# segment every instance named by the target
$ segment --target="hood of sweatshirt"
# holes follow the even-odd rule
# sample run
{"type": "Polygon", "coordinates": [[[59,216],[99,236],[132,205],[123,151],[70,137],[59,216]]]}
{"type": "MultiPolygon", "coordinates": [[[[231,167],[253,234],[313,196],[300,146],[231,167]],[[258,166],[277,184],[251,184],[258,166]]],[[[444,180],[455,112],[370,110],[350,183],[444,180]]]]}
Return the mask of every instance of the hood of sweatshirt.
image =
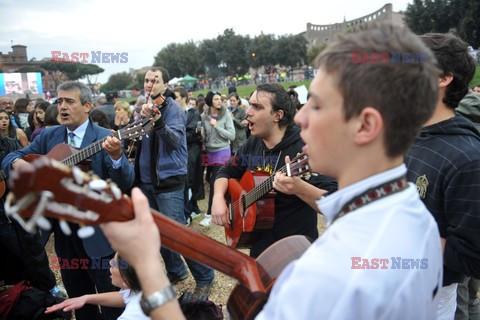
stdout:
{"type": "Polygon", "coordinates": [[[467,118],[472,121],[475,128],[480,132],[480,93],[470,93],[463,98],[460,102],[458,107],[456,108],[456,112],[467,118]]]}

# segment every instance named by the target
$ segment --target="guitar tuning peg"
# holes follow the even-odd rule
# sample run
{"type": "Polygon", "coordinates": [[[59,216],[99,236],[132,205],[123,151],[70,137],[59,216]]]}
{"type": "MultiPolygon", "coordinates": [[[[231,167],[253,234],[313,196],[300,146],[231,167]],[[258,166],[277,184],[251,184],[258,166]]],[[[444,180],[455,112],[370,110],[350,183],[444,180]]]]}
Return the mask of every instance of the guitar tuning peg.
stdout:
{"type": "Polygon", "coordinates": [[[79,238],[84,239],[90,237],[95,233],[95,229],[91,226],[86,226],[82,227],[77,230],[77,234],[79,238]]]}
{"type": "Polygon", "coordinates": [[[89,186],[92,190],[97,191],[102,191],[107,188],[107,182],[103,180],[99,179],[94,179],[96,180],[92,180],[89,182],[89,186]]]}
{"type": "Polygon", "coordinates": [[[83,172],[79,168],[74,166],[73,168],[72,166],[72,173],[75,181],[78,185],[82,185],[84,180],[83,179],[83,172]]]}
{"type": "Polygon", "coordinates": [[[117,186],[117,185],[112,183],[111,185],[111,189],[112,193],[116,200],[120,200],[122,196],[122,192],[121,191],[117,186]]]}
{"type": "Polygon", "coordinates": [[[37,226],[43,230],[48,231],[52,229],[52,227],[50,221],[44,217],[38,217],[35,222],[36,222],[37,226]]]}
{"type": "Polygon", "coordinates": [[[59,223],[60,228],[65,235],[69,236],[73,233],[72,232],[68,224],[65,220],[60,220],[59,223]]]}

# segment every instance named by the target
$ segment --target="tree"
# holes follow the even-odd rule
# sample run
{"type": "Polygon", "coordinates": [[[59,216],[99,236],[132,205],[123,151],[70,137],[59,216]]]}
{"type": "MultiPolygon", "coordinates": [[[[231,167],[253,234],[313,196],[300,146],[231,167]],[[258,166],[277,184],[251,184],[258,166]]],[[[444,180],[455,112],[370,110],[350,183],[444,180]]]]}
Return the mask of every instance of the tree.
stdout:
{"type": "Polygon", "coordinates": [[[134,80],[130,74],[126,72],[122,72],[120,73],[112,74],[109,78],[107,82],[107,83],[102,86],[100,91],[104,92],[108,91],[112,91],[125,90],[134,80]]]}
{"type": "Polygon", "coordinates": [[[248,49],[251,39],[247,36],[245,37],[240,35],[236,35],[233,29],[226,29],[223,34],[217,37],[217,42],[220,44],[218,56],[225,65],[225,70],[227,74],[232,75],[239,74],[243,74],[248,71],[249,64],[247,60],[248,58],[248,49]]]}
{"type": "Polygon", "coordinates": [[[318,45],[313,45],[308,49],[307,54],[307,62],[309,65],[313,65],[317,56],[327,47],[327,44],[325,43],[318,45]]]}
{"type": "Polygon", "coordinates": [[[24,66],[15,70],[15,72],[22,73],[40,72],[43,75],[41,76],[45,75],[45,71],[43,70],[38,66],[24,66]]]}
{"type": "Polygon", "coordinates": [[[202,41],[199,47],[199,59],[200,63],[204,68],[204,73],[210,77],[214,78],[220,75],[220,71],[219,66],[222,63],[217,53],[219,48],[217,39],[207,39],[202,41]]]}
{"type": "Polygon", "coordinates": [[[478,12],[480,12],[480,0],[414,0],[412,4],[409,4],[405,13],[405,20],[408,26],[417,34],[422,34],[432,32],[446,33],[453,29],[457,31],[460,38],[474,46],[480,46],[480,19],[478,19],[478,12]]]}
{"type": "Polygon", "coordinates": [[[96,84],[98,76],[101,73],[105,70],[94,64],[80,64],[78,65],[77,65],[79,74],[79,78],[83,78],[86,77],[87,82],[93,93],[97,92],[96,91],[96,84]]]}
{"type": "Polygon", "coordinates": [[[270,34],[266,35],[262,34],[257,36],[251,41],[250,46],[248,51],[251,57],[250,67],[256,68],[267,65],[274,64],[274,59],[275,60],[273,51],[275,40],[274,35],[270,34]],[[253,52],[256,56],[251,56],[253,52]]]}
{"type": "Polygon", "coordinates": [[[307,41],[303,35],[289,35],[287,36],[280,36],[278,40],[274,43],[275,62],[281,65],[294,67],[305,63],[307,59],[307,41]]]}

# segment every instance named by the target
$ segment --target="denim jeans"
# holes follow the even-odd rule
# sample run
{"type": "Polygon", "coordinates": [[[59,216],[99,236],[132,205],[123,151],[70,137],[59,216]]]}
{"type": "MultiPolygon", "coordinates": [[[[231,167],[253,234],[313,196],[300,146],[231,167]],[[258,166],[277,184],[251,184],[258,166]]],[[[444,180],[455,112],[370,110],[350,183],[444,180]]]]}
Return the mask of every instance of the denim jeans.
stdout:
{"type": "MultiPolygon", "coordinates": [[[[149,201],[150,207],[156,210],[170,218],[182,224],[186,225],[186,219],[184,213],[184,189],[162,193],[155,193],[152,184],[141,183],[140,188],[147,197],[149,201]]],[[[161,249],[161,254],[164,260],[168,275],[176,277],[181,276],[188,273],[179,253],[170,250],[163,247],[161,249]]],[[[203,285],[211,283],[214,278],[214,274],[213,269],[210,268],[187,258],[184,258],[194,278],[199,285],[203,285]]]]}

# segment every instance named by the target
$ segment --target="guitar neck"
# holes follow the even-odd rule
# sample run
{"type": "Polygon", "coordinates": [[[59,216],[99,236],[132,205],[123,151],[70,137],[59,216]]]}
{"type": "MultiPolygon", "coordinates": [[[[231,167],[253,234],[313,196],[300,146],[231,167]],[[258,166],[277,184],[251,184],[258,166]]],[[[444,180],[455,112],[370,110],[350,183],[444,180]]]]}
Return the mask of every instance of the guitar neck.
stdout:
{"type": "Polygon", "coordinates": [[[186,257],[211,267],[238,280],[242,284],[246,286],[251,292],[265,293],[265,288],[260,278],[257,262],[252,258],[219,242],[190,229],[157,212],[153,211],[153,216],[156,224],[160,230],[162,245],[170,249],[180,253],[186,257]]]}
{"type": "MultiPolygon", "coordinates": [[[[272,175],[249,192],[247,194],[245,197],[246,201],[246,207],[250,206],[264,196],[273,189],[273,187],[274,175],[272,175]]],[[[286,165],[284,166],[277,171],[280,172],[286,173],[286,165]]]]}
{"type": "Polygon", "coordinates": [[[6,179],[7,178],[5,172],[2,170],[0,170],[0,181],[2,181],[6,179]]]}

